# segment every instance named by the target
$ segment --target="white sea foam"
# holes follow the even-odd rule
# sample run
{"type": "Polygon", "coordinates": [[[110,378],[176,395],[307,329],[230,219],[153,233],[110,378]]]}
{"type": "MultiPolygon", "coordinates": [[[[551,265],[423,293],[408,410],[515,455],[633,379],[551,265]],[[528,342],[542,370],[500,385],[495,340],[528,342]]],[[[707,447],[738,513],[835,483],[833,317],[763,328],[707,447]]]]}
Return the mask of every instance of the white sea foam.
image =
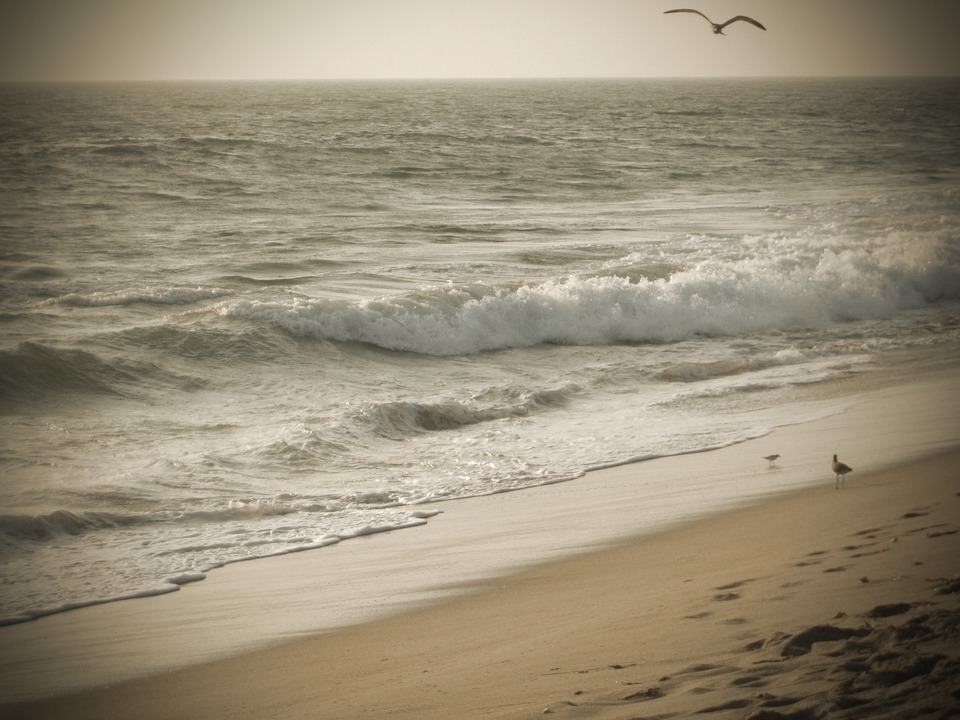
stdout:
{"type": "MultiPolygon", "coordinates": [[[[608,265],[609,275],[582,277],[576,275],[518,287],[492,286],[480,283],[425,288],[412,293],[350,303],[302,298],[269,302],[243,298],[221,302],[217,307],[219,314],[270,324],[299,336],[339,342],[362,342],[387,349],[431,355],[467,355],[491,350],[528,347],[541,344],[588,345],[679,341],[700,336],[730,336],[825,327],[834,322],[881,319],[940,300],[960,298],[960,255],[947,241],[919,243],[913,237],[894,240],[872,248],[807,250],[768,257],[759,255],[703,260],[663,278],[623,277],[608,265]]],[[[642,259],[631,255],[621,263],[633,267],[642,259]]]]}

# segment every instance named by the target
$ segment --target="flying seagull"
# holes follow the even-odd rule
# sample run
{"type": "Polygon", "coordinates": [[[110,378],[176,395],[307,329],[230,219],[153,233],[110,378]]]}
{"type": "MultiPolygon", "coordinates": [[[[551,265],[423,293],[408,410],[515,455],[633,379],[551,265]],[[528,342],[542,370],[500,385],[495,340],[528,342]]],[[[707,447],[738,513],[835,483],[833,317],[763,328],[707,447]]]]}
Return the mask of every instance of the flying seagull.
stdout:
{"type": "Polygon", "coordinates": [[[692,9],[675,9],[666,11],[665,14],[684,12],[697,14],[706,19],[712,26],[714,34],[724,34],[723,29],[729,25],[737,21],[745,21],[757,27],[762,30],[767,30],[761,23],[747,16],[742,15],[738,15],[720,24],[715,23],[700,11],[692,9]]]}

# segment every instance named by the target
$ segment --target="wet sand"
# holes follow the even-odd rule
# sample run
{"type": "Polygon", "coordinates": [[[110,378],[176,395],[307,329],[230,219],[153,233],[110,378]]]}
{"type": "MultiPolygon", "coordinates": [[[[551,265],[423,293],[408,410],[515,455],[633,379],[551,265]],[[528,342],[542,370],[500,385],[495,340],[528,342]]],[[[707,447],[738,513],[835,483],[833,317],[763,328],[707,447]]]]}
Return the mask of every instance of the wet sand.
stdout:
{"type": "Polygon", "coordinates": [[[11,717],[266,718],[530,718],[544,714],[566,718],[682,717],[695,714],[718,718],[915,717],[933,709],[937,718],[960,701],[960,450],[861,477],[840,492],[827,485],[599,552],[544,565],[495,583],[480,592],[407,614],[141,680],[19,708],[11,717]]]}
{"type": "MultiPolygon", "coordinates": [[[[783,494],[757,495],[741,507],[709,517],[677,518],[658,532],[601,540],[574,483],[544,491],[541,500],[558,496],[556,507],[541,505],[545,525],[524,522],[525,536],[501,532],[490,548],[475,540],[481,554],[516,551],[517,571],[505,576],[464,570],[448,588],[436,577],[435,591],[365,622],[277,635],[282,618],[311,612],[306,590],[291,591],[296,575],[304,584],[330,568],[321,551],[239,565],[176,595],[103,606],[3,629],[1,639],[18,641],[26,673],[32,664],[51,664],[58,642],[77,667],[106,655],[116,664],[141,662],[135,652],[167,652],[158,637],[164,630],[171,644],[201,643],[209,626],[243,636],[250,617],[262,617],[275,642],[250,651],[216,652],[213,659],[188,661],[179,656],[132,679],[117,678],[98,665],[84,684],[54,698],[0,707],[0,716],[31,718],[452,718],[639,718],[672,717],[752,718],[943,717],[960,703],[960,445],[956,439],[956,383],[901,388],[840,416],[779,431],[772,436],[721,451],[600,471],[579,486],[615,495],[615,484],[654,472],[660,483],[693,473],[719,477],[755,462],[750,472],[771,485],[795,473],[814,476],[815,484],[783,494]],[[530,534],[572,539],[583,515],[596,543],[581,542],[578,555],[532,564],[521,551],[530,534]],[[854,467],[843,490],[835,490],[829,459],[835,450],[854,467]],[[784,455],[773,470],[761,457],[771,449],[784,455]],[[127,613],[140,616],[139,638],[127,613]],[[278,591],[279,573],[291,583],[278,591]]],[[[399,547],[396,558],[445,539],[451,523],[432,521],[422,528],[370,540],[399,547]]],[[[452,504],[447,513],[501,512],[509,527],[507,507],[537,497],[526,492],[452,504]]],[[[344,544],[347,564],[365,559],[364,543],[344,544]]],[[[13,673],[16,654],[7,646],[5,672],[13,673]]],[[[461,547],[450,559],[453,565],[471,558],[461,547]]],[[[422,553],[407,563],[424,571],[422,553]]]]}

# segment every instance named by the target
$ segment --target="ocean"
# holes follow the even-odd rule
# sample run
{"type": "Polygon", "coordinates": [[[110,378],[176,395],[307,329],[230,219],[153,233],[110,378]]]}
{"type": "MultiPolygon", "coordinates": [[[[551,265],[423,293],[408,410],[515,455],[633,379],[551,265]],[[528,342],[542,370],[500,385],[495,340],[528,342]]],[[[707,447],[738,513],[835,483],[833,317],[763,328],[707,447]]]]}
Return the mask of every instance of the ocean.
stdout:
{"type": "Polygon", "coordinates": [[[914,372],[921,357],[953,362],[960,334],[960,80],[956,79],[397,81],[1,85],[0,97],[0,623],[13,623],[90,604],[174,591],[228,563],[328,546],[358,536],[426,524],[450,499],[578,480],[589,469],[723,447],[836,412],[871,378],[914,372]]]}

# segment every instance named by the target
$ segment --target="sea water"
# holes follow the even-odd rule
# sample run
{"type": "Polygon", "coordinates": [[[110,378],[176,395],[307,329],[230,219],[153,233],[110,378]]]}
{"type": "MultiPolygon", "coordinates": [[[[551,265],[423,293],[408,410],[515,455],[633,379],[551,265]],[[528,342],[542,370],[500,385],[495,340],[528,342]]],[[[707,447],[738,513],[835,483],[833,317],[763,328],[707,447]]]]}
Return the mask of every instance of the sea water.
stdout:
{"type": "Polygon", "coordinates": [[[0,618],[11,623],[82,605],[173,590],[227,563],[321,547],[360,535],[423,524],[450,499],[576,480],[587,469],[728,445],[836,410],[838,380],[870,374],[913,351],[952,353],[960,336],[960,80],[803,80],[791,79],[4,85],[0,92],[0,618]]]}

